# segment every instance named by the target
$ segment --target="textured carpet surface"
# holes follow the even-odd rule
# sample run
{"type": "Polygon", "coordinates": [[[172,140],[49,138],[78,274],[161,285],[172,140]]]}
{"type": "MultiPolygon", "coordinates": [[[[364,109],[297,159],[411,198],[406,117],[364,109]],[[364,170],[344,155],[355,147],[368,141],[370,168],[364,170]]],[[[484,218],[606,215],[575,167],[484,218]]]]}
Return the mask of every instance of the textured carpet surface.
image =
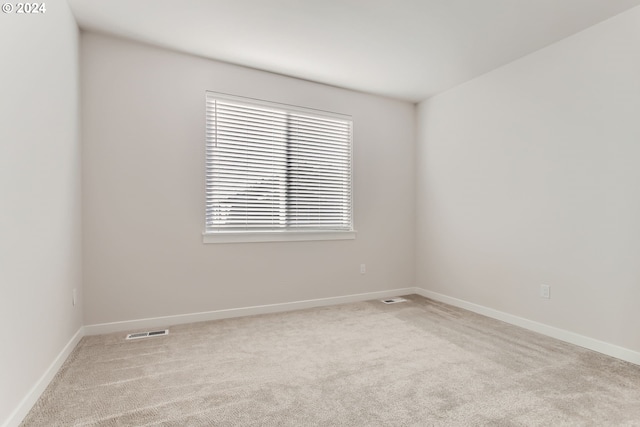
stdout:
{"type": "Polygon", "coordinates": [[[26,426],[464,426],[484,425],[499,426],[640,425],[640,367],[412,294],[406,303],[387,305],[374,301],[170,327],[169,336],[125,342],[125,333],[84,337],[22,424],[26,426]]]}

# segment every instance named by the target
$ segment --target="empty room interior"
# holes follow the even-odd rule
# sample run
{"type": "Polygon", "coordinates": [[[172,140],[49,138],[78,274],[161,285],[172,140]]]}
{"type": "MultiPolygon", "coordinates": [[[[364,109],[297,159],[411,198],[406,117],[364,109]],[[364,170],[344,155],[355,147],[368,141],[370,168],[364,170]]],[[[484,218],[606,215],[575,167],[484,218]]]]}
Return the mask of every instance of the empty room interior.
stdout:
{"type": "Polygon", "coordinates": [[[0,15],[0,120],[0,283],[1,289],[0,426],[213,426],[640,425],[640,0],[249,0],[236,2],[189,0],[51,0],[35,3],[5,2],[0,15]]]}

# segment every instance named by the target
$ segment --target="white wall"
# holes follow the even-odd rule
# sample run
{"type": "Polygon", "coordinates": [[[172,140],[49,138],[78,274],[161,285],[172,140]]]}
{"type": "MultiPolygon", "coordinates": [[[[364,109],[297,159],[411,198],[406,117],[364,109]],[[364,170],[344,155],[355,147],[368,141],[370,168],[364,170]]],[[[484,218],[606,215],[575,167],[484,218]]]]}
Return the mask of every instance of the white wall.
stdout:
{"type": "Polygon", "coordinates": [[[0,189],[0,425],[9,418],[81,326],[81,307],[72,307],[72,288],[80,288],[81,270],[80,160],[78,116],[78,30],[65,1],[54,0],[46,3],[47,11],[42,15],[0,14],[0,189]]]}
{"type": "Polygon", "coordinates": [[[640,8],[636,8],[420,104],[418,109],[417,200],[417,285],[428,290],[543,323],[640,352],[640,309],[640,82],[640,8]],[[551,300],[539,298],[539,284],[551,285],[551,300]]]}
{"type": "Polygon", "coordinates": [[[83,179],[85,324],[93,324],[330,297],[413,286],[414,272],[415,177],[413,167],[415,105],[212,61],[90,33],[81,34],[81,64],[83,103],[83,179]],[[204,114],[205,89],[339,112],[354,116],[355,225],[359,235],[353,241],[205,244],[201,243],[204,219],[204,114]],[[367,274],[359,274],[359,263],[367,263],[367,274]]]}

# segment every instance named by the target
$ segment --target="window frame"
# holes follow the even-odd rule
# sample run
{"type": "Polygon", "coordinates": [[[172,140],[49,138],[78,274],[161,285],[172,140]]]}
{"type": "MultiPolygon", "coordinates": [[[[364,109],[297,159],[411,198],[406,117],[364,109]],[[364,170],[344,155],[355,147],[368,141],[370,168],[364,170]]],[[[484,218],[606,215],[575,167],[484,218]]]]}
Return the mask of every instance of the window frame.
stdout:
{"type": "MultiPolygon", "coordinates": [[[[271,242],[329,240],[352,240],[356,238],[356,231],[354,227],[354,205],[353,201],[354,187],[354,143],[353,118],[348,115],[311,108],[276,102],[234,95],[212,91],[205,91],[205,113],[209,112],[208,107],[211,98],[235,102],[251,106],[260,106],[287,112],[311,115],[315,117],[343,120],[348,121],[350,126],[349,149],[349,194],[350,230],[328,229],[286,228],[278,229],[256,230],[252,229],[242,230],[219,230],[213,231],[207,228],[207,211],[205,207],[205,221],[203,235],[203,243],[271,242]]],[[[209,119],[205,114],[205,155],[210,147],[207,131],[209,119]]],[[[206,202],[206,190],[209,184],[209,180],[205,173],[205,204],[206,202]]],[[[205,163],[205,172],[209,170],[205,163]]],[[[287,144],[292,143],[288,139],[287,144]]]]}

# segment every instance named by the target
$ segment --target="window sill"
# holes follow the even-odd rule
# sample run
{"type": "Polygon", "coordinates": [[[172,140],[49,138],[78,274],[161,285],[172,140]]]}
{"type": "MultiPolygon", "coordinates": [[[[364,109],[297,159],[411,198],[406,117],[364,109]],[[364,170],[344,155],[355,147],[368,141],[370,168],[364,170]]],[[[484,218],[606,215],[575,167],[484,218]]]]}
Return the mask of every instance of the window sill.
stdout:
{"type": "Polygon", "coordinates": [[[275,231],[269,231],[267,232],[225,232],[203,233],[203,243],[207,244],[253,242],[272,242],[295,241],[341,240],[354,240],[356,237],[356,231],[285,231],[281,232],[275,231]]]}

